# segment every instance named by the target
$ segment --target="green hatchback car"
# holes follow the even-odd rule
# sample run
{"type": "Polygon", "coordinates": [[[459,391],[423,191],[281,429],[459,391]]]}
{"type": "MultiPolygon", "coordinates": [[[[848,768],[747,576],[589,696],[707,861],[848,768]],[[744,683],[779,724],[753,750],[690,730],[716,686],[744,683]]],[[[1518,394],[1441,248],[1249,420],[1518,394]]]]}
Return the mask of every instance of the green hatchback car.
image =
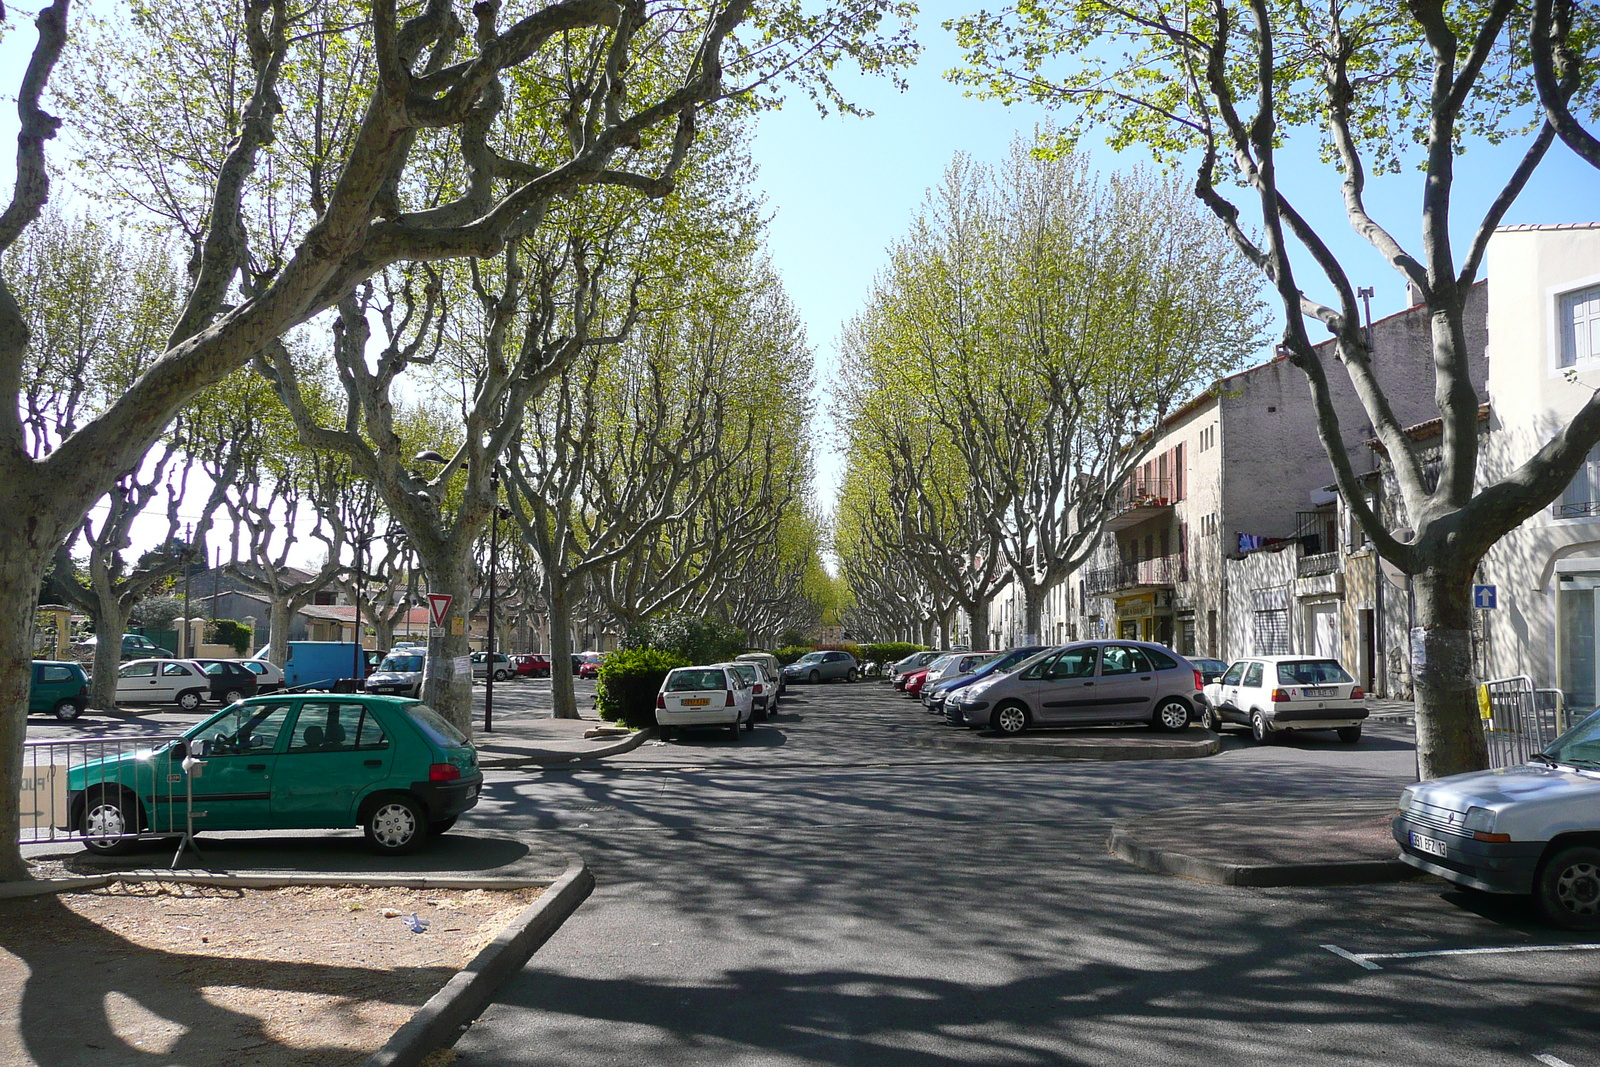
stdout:
{"type": "Polygon", "coordinates": [[[72,768],[67,779],[71,826],[82,832],[88,850],[108,855],[132,848],[135,833],[182,834],[187,823],[190,788],[194,830],[304,829],[360,826],[373,849],[381,854],[405,855],[453,826],[458,816],[476,805],[483,778],[472,743],[427,704],[404,698],[365,695],[275,694],[242,700],[185,732],[181,740],[72,768]],[[186,790],[184,761],[189,759],[192,780],[186,790]]]}
{"type": "Polygon", "coordinates": [[[52,714],[61,721],[75,720],[85,707],[89,684],[88,677],[79,663],[67,661],[33,661],[28,714],[52,714]]]}

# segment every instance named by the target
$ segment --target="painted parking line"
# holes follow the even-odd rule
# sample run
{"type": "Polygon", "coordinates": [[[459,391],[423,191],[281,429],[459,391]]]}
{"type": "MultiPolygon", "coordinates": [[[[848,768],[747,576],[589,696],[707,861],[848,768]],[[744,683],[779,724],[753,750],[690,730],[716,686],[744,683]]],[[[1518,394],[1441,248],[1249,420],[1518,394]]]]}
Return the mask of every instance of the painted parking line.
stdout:
{"type": "Polygon", "coordinates": [[[1549,1067],[1572,1067],[1574,1066],[1550,1053],[1533,1054],[1533,1059],[1549,1067]]]}
{"type": "Polygon", "coordinates": [[[1507,946],[1450,949],[1382,953],[1354,953],[1335,945],[1323,944],[1321,948],[1369,970],[1383,969],[1375,960],[1393,960],[1459,956],[1513,954],[1545,952],[1567,952],[1600,951],[1600,944],[1574,944],[1507,946]]]}

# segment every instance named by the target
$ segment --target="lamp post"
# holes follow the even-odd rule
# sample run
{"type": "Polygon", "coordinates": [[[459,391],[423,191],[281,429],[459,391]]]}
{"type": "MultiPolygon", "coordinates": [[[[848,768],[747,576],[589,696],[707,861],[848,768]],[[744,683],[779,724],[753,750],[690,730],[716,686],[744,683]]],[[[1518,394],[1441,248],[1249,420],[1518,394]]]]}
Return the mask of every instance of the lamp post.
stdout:
{"type": "Polygon", "coordinates": [[[365,676],[364,666],[365,662],[362,634],[362,625],[361,618],[364,584],[363,548],[371,539],[370,534],[367,538],[354,538],[356,579],[355,584],[354,625],[355,645],[353,678],[359,687],[365,676]]]}
{"type": "Polygon", "coordinates": [[[485,709],[484,732],[492,732],[493,697],[496,668],[496,607],[498,528],[500,520],[508,516],[508,511],[500,506],[498,493],[499,481],[497,466],[491,473],[489,482],[494,503],[491,522],[491,538],[488,574],[488,609],[485,693],[485,709]]]}
{"type": "Polygon", "coordinates": [[[184,612],[182,640],[180,643],[181,655],[184,659],[192,658],[192,636],[190,626],[190,580],[192,572],[193,551],[192,538],[192,525],[185,524],[185,548],[183,553],[184,573],[184,612]]]}

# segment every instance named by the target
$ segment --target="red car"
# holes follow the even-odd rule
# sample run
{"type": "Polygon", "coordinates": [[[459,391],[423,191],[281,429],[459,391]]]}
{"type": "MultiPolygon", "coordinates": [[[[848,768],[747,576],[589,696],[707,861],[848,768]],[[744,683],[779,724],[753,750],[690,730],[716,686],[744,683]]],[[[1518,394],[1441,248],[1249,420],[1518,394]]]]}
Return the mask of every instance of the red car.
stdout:
{"type": "Polygon", "coordinates": [[[518,675],[538,678],[549,677],[551,672],[551,662],[546,656],[539,654],[521,654],[510,656],[513,667],[518,675]]]}
{"type": "Polygon", "coordinates": [[[577,672],[579,678],[597,678],[601,660],[599,655],[583,656],[577,672]]]}
{"type": "Polygon", "coordinates": [[[925,667],[908,673],[905,677],[904,691],[908,696],[917,697],[920,693],[927,679],[928,669],[925,667]]]}

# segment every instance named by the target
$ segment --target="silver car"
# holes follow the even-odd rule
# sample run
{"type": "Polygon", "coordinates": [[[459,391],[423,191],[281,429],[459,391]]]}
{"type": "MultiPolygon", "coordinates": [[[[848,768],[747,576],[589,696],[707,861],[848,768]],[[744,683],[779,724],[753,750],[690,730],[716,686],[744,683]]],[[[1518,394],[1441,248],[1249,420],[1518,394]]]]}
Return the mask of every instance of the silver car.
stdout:
{"type": "Polygon", "coordinates": [[[815,684],[823,681],[839,679],[854,682],[858,676],[858,664],[854,657],[846,652],[828,650],[808,653],[784,668],[783,677],[786,682],[794,682],[815,684]]]}
{"type": "Polygon", "coordinates": [[[1141,721],[1156,729],[1174,731],[1184,728],[1194,716],[1201,697],[1200,674],[1188,660],[1163,646],[1126,639],[1075,643],[1050,649],[1023,663],[1010,672],[983,679],[962,690],[959,705],[960,722],[970,728],[989,728],[1004,735],[1016,735],[1032,727],[1083,725],[1141,721]]]}

